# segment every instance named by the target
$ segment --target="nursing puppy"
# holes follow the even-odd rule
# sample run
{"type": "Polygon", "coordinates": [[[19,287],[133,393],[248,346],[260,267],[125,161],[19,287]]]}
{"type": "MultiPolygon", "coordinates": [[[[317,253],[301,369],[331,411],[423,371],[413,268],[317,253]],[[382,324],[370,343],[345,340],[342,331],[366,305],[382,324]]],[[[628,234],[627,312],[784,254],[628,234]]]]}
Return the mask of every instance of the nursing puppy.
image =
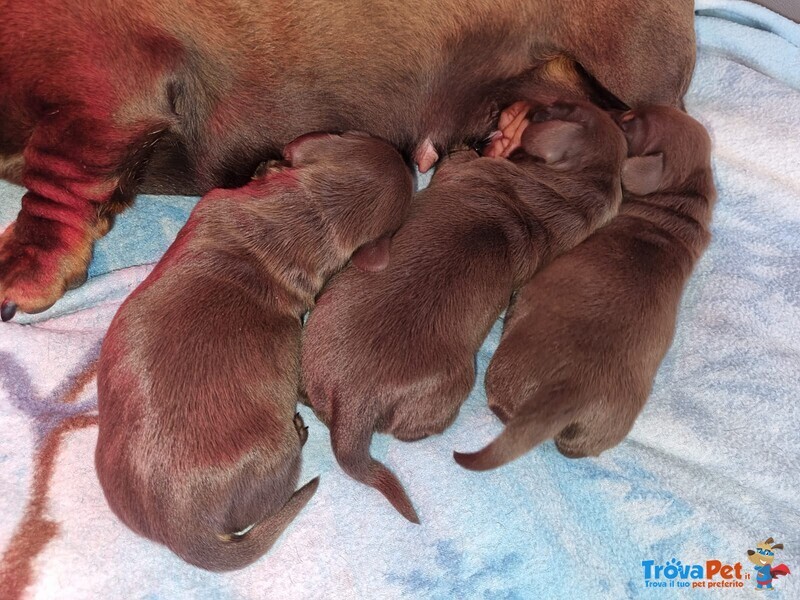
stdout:
{"type": "Polygon", "coordinates": [[[137,191],[195,193],[243,184],[261,160],[278,157],[284,144],[307,131],[363,130],[389,141],[426,168],[453,145],[489,136],[497,111],[519,97],[517,84],[553,61],[552,77],[589,91],[596,83],[625,103],[657,102],[678,103],[690,80],[695,56],[692,0],[653,2],[649,0],[429,0],[421,4],[387,0],[345,0],[337,2],[221,0],[217,2],[185,2],[178,0],[70,0],[67,4],[50,0],[0,1],[0,174],[27,187],[17,221],[0,236],[0,317],[11,320],[16,312],[39,313],[84,281],[94,242],[106,233],[137,191]]]}
{"type": "Polygon", "coordinates": [[[472,151],[456,153],[438,169],[429,188],[419,194],[410,218],[393,239],[390,265],[382,272],[369,274],[350,268],[331,280],[306,324],[303,345],[303,378],[308,401],[320,419],[330,427],[333,449],[340,466],[352,477],[379,490],[405,518],[418,524],[418,516],[395,475],[368,453],[373,432],[387,432],[407,442],[441,432],[452,423],[475,381],[474,356],[492,324],[508,303],[513,290],[556,255],[578,244],[614,214],[621,199],[619,172],[626,152],[622,133],[607,114],[590,104],[558,104],[539,108],[522,139],[522,148],[507,159],[480,158],[472,151]]]}
{"type": "Polygon", "coordinates": [[[492,469],[513,460],[553,436],[558,449],[568,457],[594,456],[618,444],[626,436],[649,396],[655,374],[673,339],[679,299],[696,262],[710,241],[709,228],[716,194],[710,164],[711,143],[705,129],[688,115],[670,107],[652,106],[628,112],[619,119],[629,144],[629,156],[623,169],[624,200],[618,217],[575,249],[554,261],[523,287],[506,319],[503,336],[488,370],[485,383],[490,407],[507,424],[502,434],[484,449],[474,454],[454,454],[459,465],[476,470],[492,469]],[[608,370],[608,362],[618,366],[608,370]]]}
{"type": "MultiPolygon", "coordinates": [[[[292,167],[273,167],[239,190],[216,190],[202,199],[172,246],[144,283],[126,300],[112,322],[101,352],[98,375],[99,434],[96,452],[96,471],[110,507],[133,531],[165,545],[191,564],[215,571],[238,569],[251,563],[268,550],[317,489],[317,478],[295,492],[306,431],[295,412],[299,374],[301,320],[328,276],[343,266],[355,250],[398,229],[410,205],[412,178],[399,153],[386,143],[348,132],[340,136],[311,134],[287,146],[285,154],[292,167]]],[[[364,268],[380,268],[385,262],[385,243],[377,243],[358,256],[364,268]]]]}

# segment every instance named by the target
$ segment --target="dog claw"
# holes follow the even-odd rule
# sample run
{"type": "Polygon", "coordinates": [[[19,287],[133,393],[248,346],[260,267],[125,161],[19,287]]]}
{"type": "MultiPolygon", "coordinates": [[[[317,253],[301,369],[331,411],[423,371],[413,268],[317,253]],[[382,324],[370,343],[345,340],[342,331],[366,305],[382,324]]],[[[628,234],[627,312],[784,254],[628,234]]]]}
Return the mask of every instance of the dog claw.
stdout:
{"type": "Polygon", "coordinates": [[[308,427],[304,423],[302,417],[299,412],[295,414],[293,421],[301,443],[301,446],[304,445],[308,438],[308,427]]]}
{"type": "Polygon", "coordinates": [[[74,278],[67,287],[68,290],[73,290],[78,288],[84,285],[88,280],[88,271],[87,271],[74,278]]]}
{"type": "Polygon", "coordinates": [[[0,308],[0,318],[3,322],[7,322],[11,320],[15,316],[17,309],[17,305],[12,301],[4,300],[0,308]]]}

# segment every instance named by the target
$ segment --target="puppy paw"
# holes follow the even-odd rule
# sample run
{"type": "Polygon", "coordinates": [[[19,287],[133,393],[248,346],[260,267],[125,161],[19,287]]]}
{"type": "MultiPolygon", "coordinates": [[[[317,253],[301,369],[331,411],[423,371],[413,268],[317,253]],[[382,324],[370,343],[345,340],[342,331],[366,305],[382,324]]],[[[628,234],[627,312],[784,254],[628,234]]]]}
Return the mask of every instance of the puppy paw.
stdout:
{"type": "Polygon", "coordinates": [[[565,457],[575,459],[593,456],[597,456],[604,451],[614,446],[620,441],[605,439],[606,433],[597,426],[590,423],[586,425],[578,423],[573,423],[562,430],[554,439],[557,450],[565,457]]]}
{"type": "Polygon", "coordinates": [[[300,440],[301,446],[304,446],[308,438],[308,426],[305,426],[304,421],[300,413],[296,413],[293,420],[296,429],[300,440]]]}
{"type": "Polygon", "coordinates": [[[573,459],[596,456],[618,445],[625,439],[632,428],[636,418],[646,402],[648,392],[617,388],[606,390],[606,394],[611,393],[616,394],[610,397],[604,394],[596,396],[585,395],[583,400],[581,410],[576,419],[557,433],[554,437],[555,446],[562,455],[573,459]]]}
{"type": "Polygon", "coordinates": [[[563,156],[565,148],[575,143],[575,139],[583,133],[582,125],[587,121],[587,113],[578,104],[562,103],[540,105],[525,101],[518,101],[502,111],[498,123],[498,129],[484,150],[484,156],[507,158],[520,149],[533,156],[540,158],[547,164],[555,163],[563,156]]]}
{"type": "Polygon", "coordinates": [[[35,237],[20,235],[16,225],[12,223],[0,237],[0,316],[4,322],[12,319],[17,311],[28,313],[39,313],[51,307],[66,291],[80,286],[86,281],[88,265],[91,257],[91,241],[88,237],[50,227],[48,232],[43,232],[35,237]]]}
{"type": "Polygon", "coordinates": [[[530,123],[529,114],[531,103],[524,101],[518,101],[502,111],[499,118],[497,131],[493,134],[483,153],[486,157],[501,158],[506,158],[521,146],[521,140],[522,134],[530,123]]]}

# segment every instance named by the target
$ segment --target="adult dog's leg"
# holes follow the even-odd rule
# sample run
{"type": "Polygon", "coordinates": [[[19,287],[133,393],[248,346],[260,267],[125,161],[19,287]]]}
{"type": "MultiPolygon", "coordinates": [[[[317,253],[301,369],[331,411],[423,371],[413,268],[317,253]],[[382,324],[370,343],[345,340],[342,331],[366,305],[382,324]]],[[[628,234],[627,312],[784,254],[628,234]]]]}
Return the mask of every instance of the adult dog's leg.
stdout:
{"type": "Polygon", "coordinates": [[[178,128],[179,117],[176,105],[184,81],[186,53],[182,43],[159,28],[141,5],[112,5],[78,2],[51,18],[45,5],[34,1],[25,3],[6,3],[0,25],[0,174],[26,186],[18,219],[0,234],[0,316],[7,321],[18,310],[30,313],[46,310],[68,290],[84,282],[94,241],[110,229],[114,216],[133,198],[140,170],[164,132],[178,128]]]}
{"type": "Polygon", "coordinates": [[[166,123],[154,119],[144,120],[125,126],[115,126],[111,117],[88,116],[88,111],[75,106],[66,105],[41,120],[34,129],[23,152],[24,162],[22,182],[28,190],[23,197],[21,210],[16,220],[0,236],[0,315],[4,321],[12,318],[17,310],[33,314],[47,309],[68,290],[83,283],[91,257],[93,243],[110,229],[114,217],[132,197],[137,168],[148,151],[167,127],[166,123]]]}

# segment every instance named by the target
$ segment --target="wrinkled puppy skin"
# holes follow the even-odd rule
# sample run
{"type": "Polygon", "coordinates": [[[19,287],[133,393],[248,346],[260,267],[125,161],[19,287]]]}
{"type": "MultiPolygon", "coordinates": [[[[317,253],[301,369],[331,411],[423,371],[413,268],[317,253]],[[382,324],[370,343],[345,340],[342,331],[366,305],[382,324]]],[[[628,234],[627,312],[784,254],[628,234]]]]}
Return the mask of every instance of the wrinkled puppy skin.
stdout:
{"type": "Polygon", "coordinates": [[[0,0],[0,175],[26,186],[17,222],[0,234],[0,319],[11,320],[17,312],[40,313],[85,280],[95,241],[104,235],[138,192],[195,194],[243,185],[261,159],[278,157],[284,144],[307,131],[362,130],[393,143],[424,170],[450,149],[489,137],[497,112],[519,98],[519,85],[544,68],[560,81],[565,77],[584,92],[599,88],[628,106],[649,102],[679,103],[691,77],[695,59],[693,0],[571,0],[432,0],[422,3],[373,0],[350,3],[301,1],[276,3],[235,0],[190,3],[183,0],[70,0],[68,10],[50,0],[0,0]]]}
{"type": "Polygon", "coordinates": [[[305,328],[303,347],[303,376],[308,401],[320,419],[330,427],[333,450],[340,465],[350,476],[379,490],[405,518],[416,523],[420,521],[400,482],[390,470],[369,455],[372,432],[388,432],[400,440],[413,441],[441,432],[453,422],[475,379],[474,356],[492,324],[507,305],[512,292],[554,256],[575,246],[615,213],[621,200],[619,173],[625,154],[624,136],[608,115],[588,104],[559,104],[537,108],[520,149],[508,159],[479,158],[473,151],[455,152],[437,171],[429,188],[418,194],[409,220],[393,238],[390,263],[383,272],[371,274],[351,268],[337,275],[325,289],[305,328]]]}
{"type": "Polygon", "coordinates": [[[110,507],[134,532],[166,545],[186,561],[209,570],[220,571],[244,568],[265,553],[317,490],[318,478],[295,491],[301,463],[301,448],[307,434],[301,418],[295,413],[300,361],[301,317],[313,303],[326,278],[344,265],[357,248],[392,233],[402,224],[410,205],[413,177],[397,151],[381,141],[350,133],[341,135],[309,135],[287,146],[285,153],[292,166],[268,164],[265,173],[237,190],[216,190],[203,198],[167,253],[143,284],[126,300],[112,322],[101,352],[98,376],[99,432],[96,454],[97,473],[110,507]]]}
{"type": "Polygon", "coordinates": [[[568,457],[594,456],[623,441],[648,398],[658,368],[672,341],[680,298],[691,271],[710,241],[709,228],[716,194],[710,164],[711,142],[705,129],[689,116],[671,107],[651,106],[625,113],[618,118],[629,143],[629,156],[623,168],[624,199],[618,217],[579,246],[555,260],[521,290],[505,322],[503,337],[487,372],[485,383],[490,407],[507,424],[501,435],[483,450],[473,454],[455,454],[461,466],[477,470],[493,469],[517,458],[541,442],[554,437],[558,449],[568,457]]]}

